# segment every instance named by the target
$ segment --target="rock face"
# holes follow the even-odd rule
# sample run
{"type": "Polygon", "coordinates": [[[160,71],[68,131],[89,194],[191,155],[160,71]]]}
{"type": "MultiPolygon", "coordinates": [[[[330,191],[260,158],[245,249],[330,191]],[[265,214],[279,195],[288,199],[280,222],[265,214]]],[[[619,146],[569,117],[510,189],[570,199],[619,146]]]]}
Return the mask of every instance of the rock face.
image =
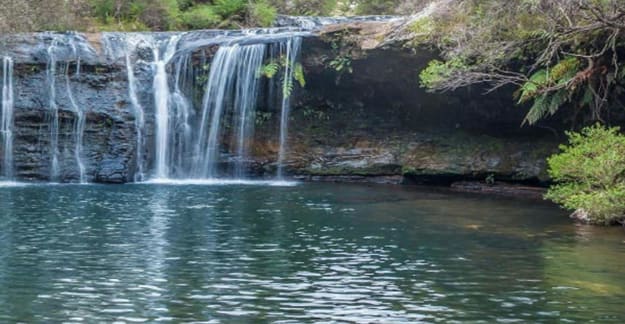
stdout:
{"type": "MultiPolygon", "coordinates": [[[[525,110],[512,104],[511,93],[505,91],[482,97],[480,88],[442,94],[428,94],[418,87],[418,73],[436,54],[427,50],[409,51],[385,41],[384,36],[395,32],[399,22],[358,22],[347,24],[326,26],[317,36],[305,38],[301,58],[308,84],[293,95],[293,106],[289,123],[289,149],[285,163],[287,173],[302,179],[340,181],[367,181],[399,183],[448,183],[458,180],[482,180],[487,177],[514,182],[537,183],[547,181],[544,159],[558,147],[560,125],[549,125],[539,128],[519,127],[525,110]]],[[[86,53],[79,75],[71,74],[76,62],[69,64],[69,84],[62,73],[57,75],[55,90],[60,115],[59,156],[62,182],[77,180],[74,154],[74,113],[68,103],[68,83],[78,104],[86,113],[83,156],[88,181],[124,184],[134,178],[137,153],[134,112],[129,96],[127,74],[121,58],[113,59],[106,53],[102,35],[80,35],[94,50],[78,49],[86,53]]],[[[0,49],[16,54],[15,153],[16,177],[27,180],[49,180],[51,165],[49,109],[50,88],[46,71],[46,57],[41,34],[4,36],[0,49]]],[[[270,177],[275,174],[278,146],[276,131],[279,120],[279,107],[262,103],[258,108],[250,169],[258,176],[270,177]]],[[[135,66],[138,97],[145,109],[145,130],[147,170],[151,170],[154,158],[154,106],[152,90],[153,75],[148,52],[143,62],[135,66]]],[[[183,44],[202,41],[206,50],[215,44],[196,35],[186,35],[183,44]]],[[[223,152],[223,162],[228,163],[228,152],[223,152]]]]}
{"type": "MultiPolygon", "coordinates": [[[[83,159],[85,163],[88,180],[119,183],[127,181],[132,171],[129,166],[134,154],[133,138],[134,134],[134,118],[128,101],[126,75],[124,71],[117,68],[106,68],[84,65],[80,76],[70,75],[69,84],[76,103],[86,111],[86,125],[84,135],[84,144],[83,159]]],[[[14,153],[17,178],[28,180],[49,180],[52,162],[49,99],[51,90],[47,78],[45,65],[33,63],[18,65],[15,81],[16,97],[15,108],[14,153]]],[[[69,101],[66,79],[61,75],[56,77],[55,89],[59,114],[59,145],[60,181],[72,181],[78,178],[76,163],[74,158],[75,140],[74,126],[76,118],[69,101]]]]}

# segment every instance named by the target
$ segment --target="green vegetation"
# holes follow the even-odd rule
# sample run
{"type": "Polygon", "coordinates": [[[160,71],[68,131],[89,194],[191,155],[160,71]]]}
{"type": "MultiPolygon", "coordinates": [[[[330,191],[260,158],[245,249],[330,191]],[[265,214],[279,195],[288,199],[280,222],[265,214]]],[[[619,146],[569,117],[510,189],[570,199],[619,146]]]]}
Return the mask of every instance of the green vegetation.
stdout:
{"type": "MultiPolygon", "coordinates": [[[[416,35],[410,46],[434,45],[440,50],[442,59],[432,61],[420,74],[421,85],[433,91],[447,91],[478,84],[488,85],[491,91],[503,88],[516,88],[514,96],[518,104],[529,109],[522,124],[534,124],[567,108],[563,118],[572,121],[572,125],[606,121],[613,112],[622,111],[625,94],[625,30],[625,2],[613,0],[601,0],[509,1],[482,0],[478,1],[457,1],[455,5],[438,11],[432,16],[414,21],[409,29],[416,35]]],[[[611,224],[625,220],[625,136],[620,135],[617,128],[605,128],[599,125],[583,129],[580,133],[568,132],[569,144],[562,146],[562,153],[553,156],[548,160],[550,177],[556,182],[545,197],[576,212],[576,216],[594,224],[611,224]]]]}
{"type": "Polygon", "coordinates": [[[298,62],[293,63],[289,62],[284,56],[278,59],[272,60],[261,66],[257,74],[258,77],[263,77],[271,79],[278,75],[280,76],[280,81],[284,85],[282,90],[285,96],[288,97],[293,93],[295,84],[296,82],[301,88],[305,87],[306,83],[303,65],[298,62]],[[292,79],[284,81],[284,73],[280,73],[287,68],[292,69],[292,79]]]}
{"type": "Polygon", "coordinates": [[[0,32],[18,32],[47,30],[107,31],[185,30],[190,29],[264,27],[272,24],[277,14],[322,16],[327,15],[380,14],[408,14],[416,11],[430,0],[45,0],[22,0],[5,2],[0,7],[0,32]]]}
{"type": "Polygon", "coordinates": [[[193,29],[207,29],[220,23],[222,18],[218,15],[210,5],[198,5],[182,13],[181,20],[183,23],[193,29]]]}
{"type": "Polygon", "coordinates": [[[580,133],[571,132],[567,134],[569,138],[569,145],[561,145],[562,152],[548,159],[550,176],[557,182],[549,191],[546,197],[562,205],[567,209],[576,210],[578,215],[584,215],[590,223],[608,225],[625,220],[625,136],[619,133],[619,128],[606,128],[599,125],[584,128],[580,133]]]}
{"type": "Polygon", "coordinates": [[[424,23],[424,19],[416,20],[411,27],[416,36],[411,46],[419,46],[424,43],[433,44],[441,50],[443,60],[433,61],[421,74],[421,84],[432,91],[446,91],[477,84],[489,84],[492,90],[512,86],[518,89],[515,94],[520,104],[528,104],[529,109],[524,123],[533,124],[546,117],[553,115],[562,107],[570,107],[574,119],[603,121],[611,109],[620,109],[625,91],[625,69],[620,68],[625,62],[625,2],[613,0],[600,0],[510,1],[482,0],[478,1],[457,1],[456,5],[438,11],[424,23]]]}

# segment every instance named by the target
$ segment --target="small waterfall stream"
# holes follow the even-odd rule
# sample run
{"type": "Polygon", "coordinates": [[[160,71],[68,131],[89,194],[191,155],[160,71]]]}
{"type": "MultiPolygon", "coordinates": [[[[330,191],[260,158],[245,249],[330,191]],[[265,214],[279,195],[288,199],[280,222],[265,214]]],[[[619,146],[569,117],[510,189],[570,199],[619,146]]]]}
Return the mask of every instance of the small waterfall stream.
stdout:
{"type": "Polygon", "coordinates": [[[243,177],[242,162],[245,158],[247,141],[250,137],[253,130],[253,125],[250,121],[256,102],[260,79],[257,74],[261,66],[266,47],[264,44],[242,46],[235,44],[220,47],[215,56],[208,79],[202,107],[202,113],[199,137],[197,148],[194,178],[218,178],[217,167],[220,153],[223,122],[226,107],[230,105],[234,111],[234,126],[239,129],[236,131],[237,155],[235,162],[236,176],[243,177]]]}
{"type": "Polygon", "coordinates": [[[137,96],[136,81],[134,71],[134,66],[130,57],[130,52],[126,51],[125,57],[127,76],[129,87],[129,96],[135,117],[136,147],[136,168],[134,177],[134,181],[140,182],[145,180],[144,165],[144,156],[143,151],[144,143],[143,136],[145,124],[145,115],[144,110],[137,96]]]}
{"type": "Polygon", "coordinates": [[[50,137],[50,148],[51,160],[49,181],[58,181],[60,173],[59,162],[59,109],[56,102],[56,74],[57,64],[55,52],[58,41],[57,37],[53,37],[50,45],[47,49],[48,59],[46,71],[48,90],[48,98],[50,137]]]}
{"type": "MultiPolygon", "coordinates": [[[[83,139],[85,127],[85,115],[83,110],[77,103],[74,97],[70,81],[70,74],[69,70],[70,66],[69,61],[65,66],[65,81],[68,99],[69,99],[72,109],[75,115],[75,119],[73,129],[73,133],[75,145],[74,152],[74,158],[77,166],[79,177],[79,182],[83,184],[86,183],[86,169],[82,159],[83,145],[83,139]]],[[[71,40],[70,45],[72,51],[72,55],[76,63],[76,69],[74,75],[78,79],[80,75],[80,59],[77,53],[76,45],[71,40]]]]}
{"type": "Polygon", "coordinates": [[[175,35],[167,40],[165,50],[162,56],[160,54],[160,43],[153,47],[154,63],[154,78],[153,87],[155,107],[156,132],[155,163],[155,179],[165,179],[169,178],[170,168],[168,163],[170,132],[170,112],[171,96],[169,88],[168,77],[166,66],[173,57],[175,53],[180,35],[175,35]]]}
{"type": "MultiPolygon", "coordinates": [[[[227,34],[218,34],[215,40],[219,47],[203,68],[209,67],[203,86],[198,82],[197,59],[192,53],[195,49],[211,43],[205,40],[182,46],[185,34],[173,34],[161,39],[145,42],[153,51],[153,80],[152,87],[155,114],[154,131],[154,161],[151,181],[225,179],[243,180],[249,177],[247,170],[251,162],[249,155],[255,132],[256,109],[260,102],[260,90],[268,88],[269,96],[281,95],[280,101],[270,107],[278,111],[281,117],[279,139],[279,165],[284,161],[287,150],[287,138],[291,91],[293,87],[293,71],[301,46],[301,34],[282,33],[269,29],[248,31],[230,38],[227,34]],[[271,62],[281,62],[283,72],[268,82],[268,87],[263,87],[264,81],[261,72],[263,64],[271,62]],[[202,87],[201,102],[194,102],[193,92],[202,87]]],[[[126,52],[125,56],[132,103],[134,107],[142,107],[136,97],[135,81],[130,53],[126,52]]],[[[137,114],[137,136],[141,137],[144,122],[143,111],[137,114]]],[[[139,138],[137,142],[137,157],[140,162],[144,142],[139,138]]],[[[137,171],[140,175],[136,180],[140,181],[146,178],[140,166],[137,171]]],[[[278,165],[279,179],[283,177],[283,167],[278,165]]]]}
{"type": "Polygon", "coordinates": [[[73,152],[73,162],[76,167],[75,172],[78,183],[87,183],[86,167],[83,156],[84,147],[83,143],[84,133],[86,126],[86,118],[84,108],[78,101],[71,84],[79,80],[81,71],[81,60],[76,42],[76,34],[59,34],[49,33],[50,43],[46,49],[47,57],[46,71],[48,103],[48,121],[50,133],[50,152],[51,158],[49,180],[56,182],[61,181],[61,172],[66,170],[61,170],[61,151],[59,144],[61,133],[61,117],[57,79],[65,81],[59,86],[64,86],[67,102],[61,102],[63,108],[67,108],[74,114],[71,137],[74,143],[73,152]],[[71,69],[73,63],[75,68],[72,73],[71,69]]]}
{"type": "Polygon", "coordinates": [[[293,38],[286,41],[285,48],[286,53],[285,58],[286,62],[285,67],[282,91],[281,113],[280,122],[280,131],[279,150],[277,174],[278,179],[281,180],[284,178],[284,162],[287,151],[288,122],[290,111],[290,106],[291,102],[290,97],[291,88],[293,87],[293,77],[295,64],[301,48],[301,38],[293,38]]]}
{"type": "Polygon", "coordinates": [[[14,107],[13,72],[13,60],[8,56],[3,57],[2,74],[2,104],[0,128],[0,134],[2,137],[3,148],[2,173],[3,180],[13,180],[14,175],[13,166],[13,113],[14,107]]]}

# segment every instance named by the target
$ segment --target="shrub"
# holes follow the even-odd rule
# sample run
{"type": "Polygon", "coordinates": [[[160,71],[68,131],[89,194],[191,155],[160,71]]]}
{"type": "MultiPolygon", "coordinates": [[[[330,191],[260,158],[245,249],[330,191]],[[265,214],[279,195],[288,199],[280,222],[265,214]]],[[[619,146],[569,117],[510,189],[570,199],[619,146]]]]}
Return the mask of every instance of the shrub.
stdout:
{"type": "Polygon", "coordinates": [[[193,29],[205,29],[212,28],[219,24],[221,20],[220,16],[214,12],[212,6],[208,5],[200,5],[194,7],[187,11],[182,14],[181,19],[181,23],[186,27],[193,29]]]}
{"type": "Polygon", "coordinates": [[[250,18],[248,24],[255,26],[268,27],[272,25],[275,20],[277,14],[277,10],[272,6],[265,1],[258,1],[249,5],[251,6],[248,9],[250,18]]]}
{"type": "Polygon", "coordinates": [[[227,18],[232,16],[241,14],[245,11],[246,7],[246,0],[215,0],[214,2],[213,9],[215,13],[223,17],[223,18],[227,18]]]}
{"type": "Polygon", "coordinates": [[[545,197],[571,210],[575,210],[578,217],[590,223],[608,225],[623,221],[625,217],[625,136],[619,133],[619,128],[606,128],[600,125],[584,128],[580,133],[568,132],[569,145],[561,145],[562,152],[553,156],[548,159],[549,173],[556,183],[549,190],[545,197]]]}

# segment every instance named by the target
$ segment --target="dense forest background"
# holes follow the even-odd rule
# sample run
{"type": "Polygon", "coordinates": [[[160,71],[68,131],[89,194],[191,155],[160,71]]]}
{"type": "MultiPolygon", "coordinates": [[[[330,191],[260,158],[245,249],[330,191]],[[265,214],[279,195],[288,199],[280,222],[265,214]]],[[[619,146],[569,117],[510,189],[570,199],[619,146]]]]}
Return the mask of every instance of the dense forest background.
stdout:
{"type": "Polygon", "coordinates": [[[236,28],[262,26],[270,26],[277,14],[298,15],[350,15],[411,14],[421,9],[428,0],[44,0],[5,0],[0,8],[0,32],[12,32],[54,30],[111,31],[179,30],[210,28],[236,28]]]}

